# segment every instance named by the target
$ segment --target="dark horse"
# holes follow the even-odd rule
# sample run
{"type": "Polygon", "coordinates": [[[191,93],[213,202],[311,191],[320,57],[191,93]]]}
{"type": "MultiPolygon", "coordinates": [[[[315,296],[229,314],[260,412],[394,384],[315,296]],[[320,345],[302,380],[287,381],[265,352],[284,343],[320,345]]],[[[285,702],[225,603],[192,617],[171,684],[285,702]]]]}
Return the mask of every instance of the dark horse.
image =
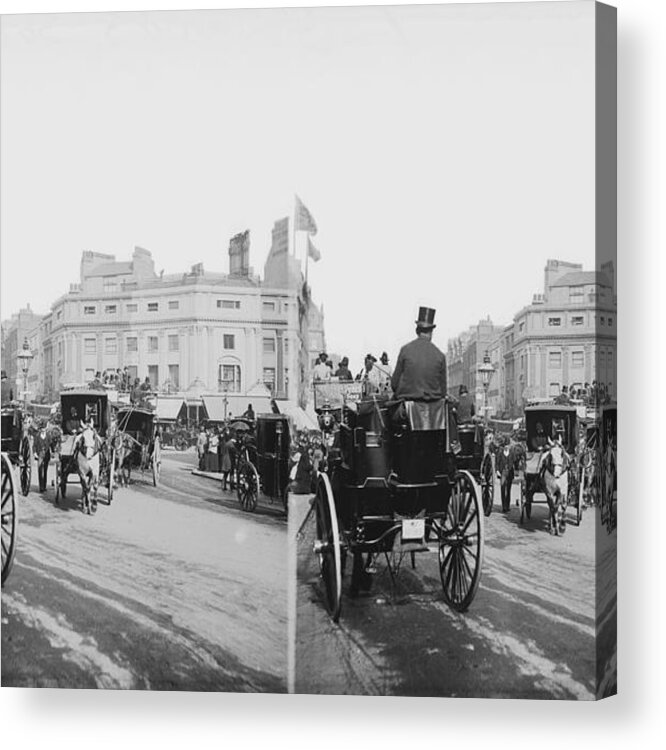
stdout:
{"type": "Polygon", "coordinates": [[[110,467],[117,479],[118,485],[128,487],[130,482],[131,464],[135,441],[129,434],[122,432],[118,432],[113,439],[113,446],[115,449],[115,457],[116,455],[115,467],[110,467]]]}

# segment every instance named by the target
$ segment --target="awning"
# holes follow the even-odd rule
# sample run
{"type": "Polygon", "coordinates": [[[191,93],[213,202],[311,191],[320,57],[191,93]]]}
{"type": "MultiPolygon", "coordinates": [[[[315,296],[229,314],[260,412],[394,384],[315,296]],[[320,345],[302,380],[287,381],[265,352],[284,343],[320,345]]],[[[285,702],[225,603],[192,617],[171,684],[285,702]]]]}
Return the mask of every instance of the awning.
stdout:
{"type": "Polygon", "coordinates": [[[285,401],[276,401],[276,404],[281,414],[289,416],[298,430],[320,430],[317,420],[313,416],[308,414],[299,406],[293,402],[285,401]]]}
{"type": "Polygon", "coordinates": [[[255,415],[271,412],[270,397],[266,396],[231,394],[225,395],[206,395],[202,396],[203,403],[209,420],[217,422],[228,420],[233,417],[241,417],[246,411],[249,404],[251,404],[255,415]]]}
{"type": "Polygon", "coordinates": [[[183,405],[184,401],[183,397],[177,398],[162,397],[158,396],[156,400],[156,413],[159,420],[164,421],[175,421],[177,418],[183,405]]]}

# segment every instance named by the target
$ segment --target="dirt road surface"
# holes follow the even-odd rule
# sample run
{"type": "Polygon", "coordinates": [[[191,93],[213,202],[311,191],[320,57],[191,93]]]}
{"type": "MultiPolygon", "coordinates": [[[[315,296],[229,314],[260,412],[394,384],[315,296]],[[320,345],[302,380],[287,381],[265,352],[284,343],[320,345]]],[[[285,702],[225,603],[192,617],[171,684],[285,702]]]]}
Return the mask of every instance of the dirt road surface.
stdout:
{"type": "Polygon", "coordinates": [[[15,566],[2,592],[2,686],[130,688],[165,690],[286,691],[286,520],[280,510],[261,504],[254,515],[241,512],[234,494],[222,492],[219,483],[190,475],[195,455],[164,452],[160,487],[154,488],[148,474],[135,476],[131,488],[117,490],[110,507],[102,489],[97,515],[85,517],[79,509],[80,486],[71,483],[60,507],[54,506],[54,489],[51,484],[42,496],[34,488],[27,497],[20,497],[19,543],[15,566]]]}
{"type": "MultiPolygon", "coordinates": [[[[534,505],[531,520],[519,526],[519,511],[515,506],[504,516],[497,505],[486,522],[485,560],[479,590],[468,612],[460,615],[443,602],[436,549],[418,555],[414,571],[405,562],[394,590],[385,567],[379,559],[370,594],[353,599],[349,595],[349,572],[343,579],[342,613],[339,625],[332,624],[325,612],[317,562],[313,554],[314,513],[306,523],[297,548],[296,635],[293,688],[298,693],[521,698],[594,699],[597,680],[613,680],[609,674],[597,674],[595,635],[595,593],[600,597],[600,615],[606,618],[605,633],[609,643],[615,632],[615,593],[596,592],[594,555],[595,533],[602,543],[604,535],[596,509],[586,509],[580,528],[570,522],[563,538],[548,535],[546,505],[534,505]]],[[[309,506],[307,497],[294,495],[290,535],[300,526],[309,506]]],[[[611,653],[601,672],[611,670],[614,657],[611,653]]],[[[606,541],[611,566],[611,545],[606,541]]]]}

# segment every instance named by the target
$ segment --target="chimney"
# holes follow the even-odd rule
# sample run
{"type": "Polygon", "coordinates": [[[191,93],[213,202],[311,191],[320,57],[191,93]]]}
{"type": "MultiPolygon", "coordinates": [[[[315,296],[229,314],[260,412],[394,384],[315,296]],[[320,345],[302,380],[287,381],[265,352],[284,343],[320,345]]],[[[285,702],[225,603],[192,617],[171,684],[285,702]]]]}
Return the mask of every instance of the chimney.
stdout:
{"type": "Polygon", "coordinates": [[[231,238],[228,251],[229,255],[229,272],[231,276],[236,276],[249,277],[249,260],[250,238],[249,230],[246,231],[238,234],[231,238]]]}

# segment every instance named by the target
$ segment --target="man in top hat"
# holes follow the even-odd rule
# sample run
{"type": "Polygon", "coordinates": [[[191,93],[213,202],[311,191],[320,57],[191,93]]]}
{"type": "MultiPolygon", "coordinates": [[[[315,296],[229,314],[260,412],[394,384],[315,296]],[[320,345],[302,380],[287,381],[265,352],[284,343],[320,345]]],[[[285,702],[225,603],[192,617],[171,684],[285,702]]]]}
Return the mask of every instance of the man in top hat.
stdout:
{"type": "Polygon", "coordinates": [[[417,338],[401,348],[391,380],[392,389],[396,398],[412,401],[430,402],[443,399],[447,393],[447,376],[445,355],[432,342],[432,331],[436,326],[434,322],[436,310],[420,306],[416,329],[417,338]]]}
{"type": "Polygon", "coordinates": [[[349,369],[349,361],[347,356],[343,356],[341,360],[338,368],[335,373],[335,376],[339,378],[339,380],[344,381],[350,381],[354,379],[351,372],[349,369]]]}
{"type": "Polygon", "coordinates": [[[468,391],[467,385],[461,384],[459,387],[459,391],[458,402],[456,406],[456,416],[459,424],[467,423],[471,422],[475,414],[475,408],[473,400],[468,391]]]}
{"type": "Polygon", "coordinates": [[[326,352],[321,352],[318,361],[314,367],[314,381],[326,381],[331,379],[331,370],[327,364],[328,356],[326,352]]]}

